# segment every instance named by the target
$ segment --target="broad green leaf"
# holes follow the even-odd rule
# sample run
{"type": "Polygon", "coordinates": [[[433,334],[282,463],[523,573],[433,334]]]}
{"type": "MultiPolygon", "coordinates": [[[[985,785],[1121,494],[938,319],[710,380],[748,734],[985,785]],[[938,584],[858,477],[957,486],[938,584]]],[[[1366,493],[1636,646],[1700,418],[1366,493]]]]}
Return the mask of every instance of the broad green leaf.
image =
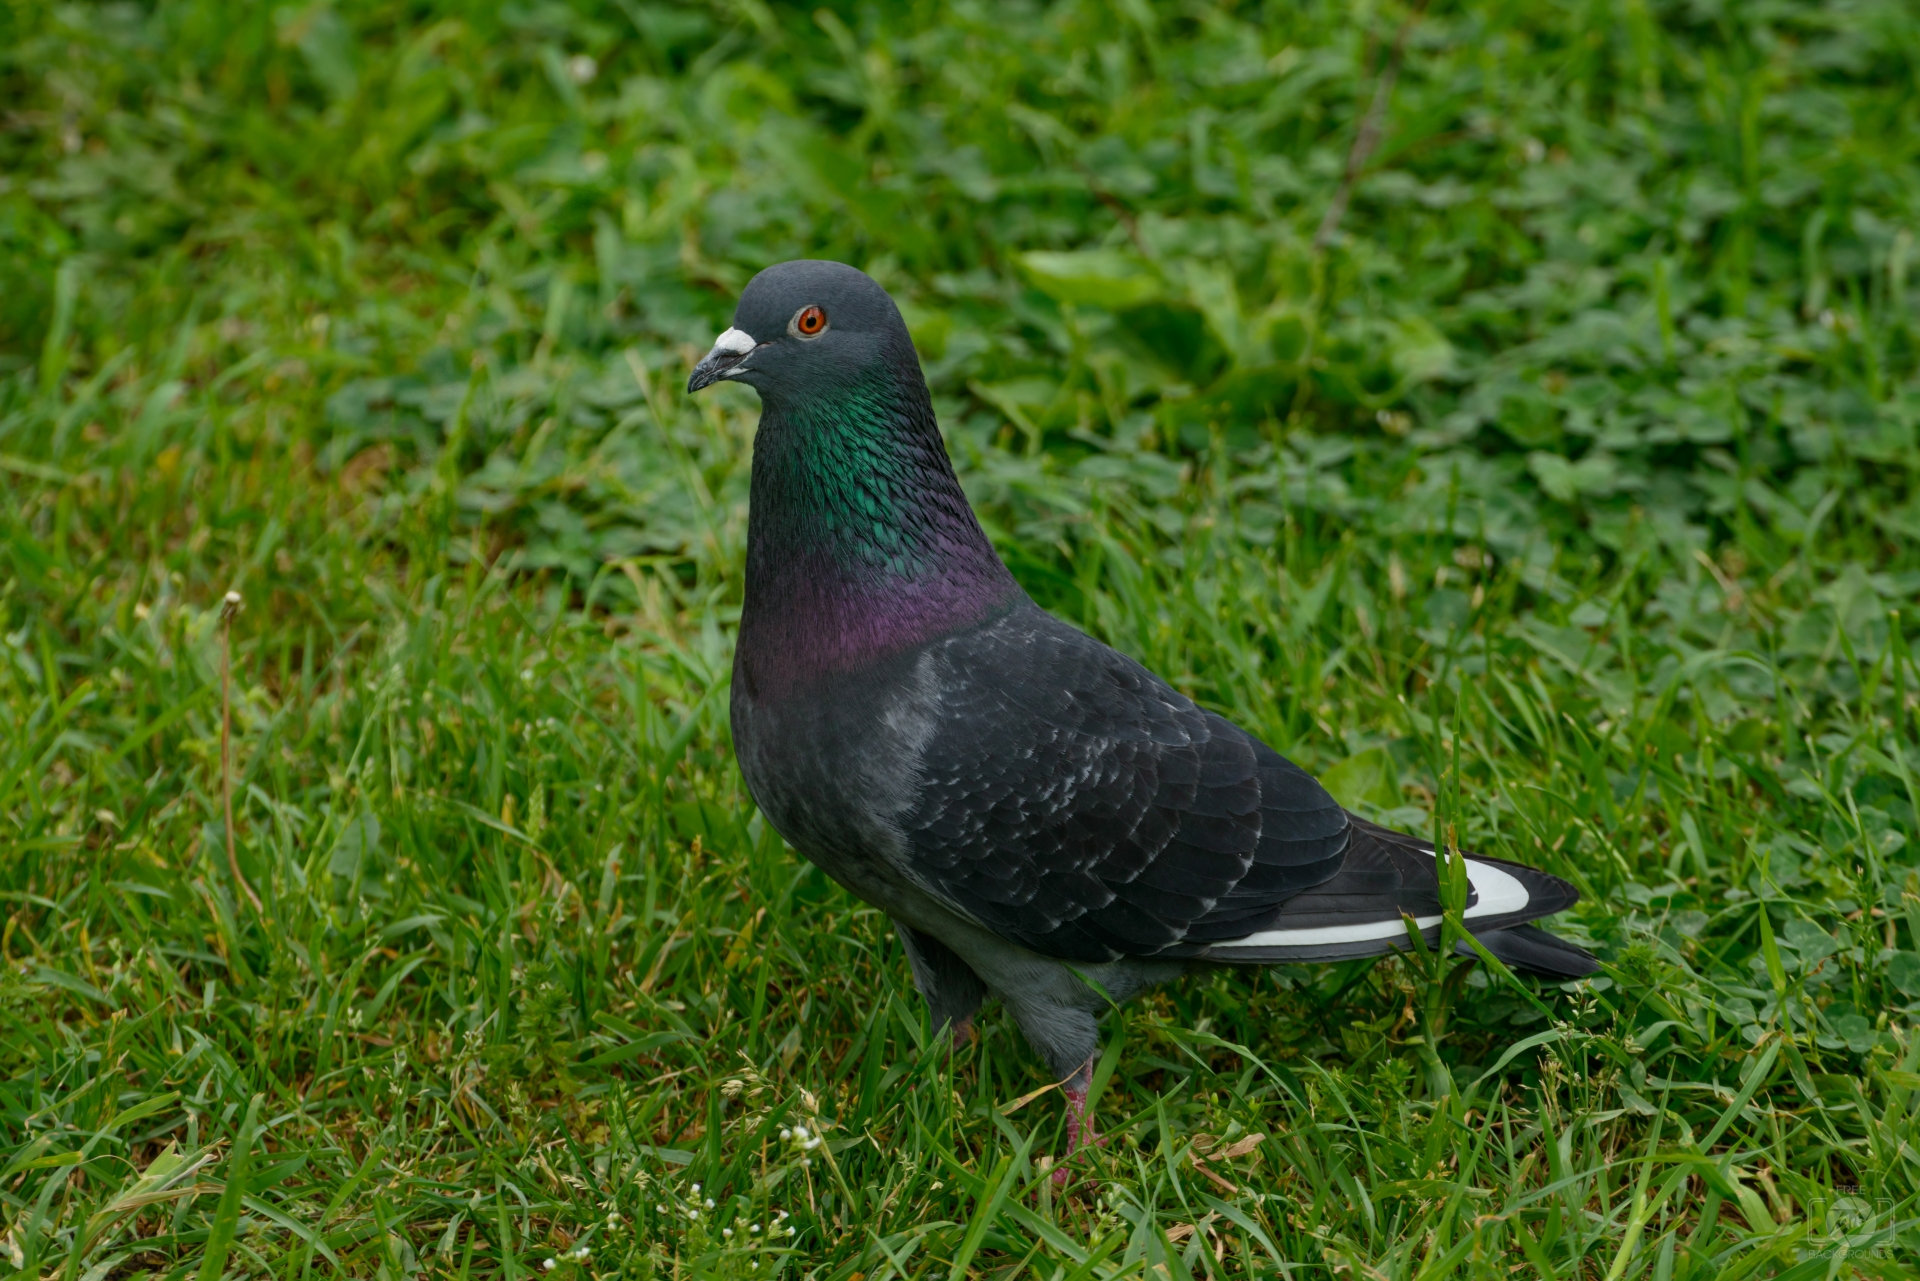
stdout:
{"type": "Polygon", "coordinates": [[[1321,774],[1320,782],[1335,799],[1348,809],[1357,809],[1364,803],[1383,809],[1392,808],[1400,803],[1397,771],[1386,749],[1375,747],[1352,755],[1321,774]]]}
{"type": "Polygon", "coordinates": [[[1920,998],[1920,954],[1908,951],[1896,952],[1889,962],[1887,972],[1889,980],[1903,993],[1910,997],[1920,998]]]}
{"type": "Polygon", "coordinates": [[[1018,262],[1029,280],[1044,293],[1062,303],[1118,310],[1133,307],[1163,296],[1164,286],[1159,276],[1144,260],[1116,250],[1030,251],[1018,256],[1018,262]]]}
{"type": "Polygon", "coordinates": [[[1452,344],[1432,321],[1415,313],[1396,319],[1390,330],[1389,362],[1396,376],[1405,383],[1419,383],[1450,375],[1455,369],[1455,352],[1452,344]]]}

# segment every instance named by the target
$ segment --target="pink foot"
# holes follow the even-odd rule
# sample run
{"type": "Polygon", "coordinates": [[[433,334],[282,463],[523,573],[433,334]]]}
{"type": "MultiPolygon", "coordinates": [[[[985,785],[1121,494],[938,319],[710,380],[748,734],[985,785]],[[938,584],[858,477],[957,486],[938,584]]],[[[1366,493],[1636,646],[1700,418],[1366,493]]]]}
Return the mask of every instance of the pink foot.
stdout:
{"type": "Polygon", "coordinates": [[[1088,1093],[1087,1086],[1068,1086],[1065,1091],[1068,1113],[1068,1144],[1067,1159],[1071,1160],[1080,1147],[1099,1142],[1092,1117],[1088,1114],[1086,1105],[1088,1093]]]}
{"type": "Polygon", "coordinates": [[[1091,1082],[1092,1058],[1063,1087],[1067,1110],[1068,1144],[1067,1152],[1061,1164],[1053,1173],[1053,1180],[1056,1186],[1064,1186],[1070,1177],[1068,1167],[1082,1148],[1104,1145],[1105,1139],[1096,1133],[1094,1121],[1086,1106],[1091,1082]]]}

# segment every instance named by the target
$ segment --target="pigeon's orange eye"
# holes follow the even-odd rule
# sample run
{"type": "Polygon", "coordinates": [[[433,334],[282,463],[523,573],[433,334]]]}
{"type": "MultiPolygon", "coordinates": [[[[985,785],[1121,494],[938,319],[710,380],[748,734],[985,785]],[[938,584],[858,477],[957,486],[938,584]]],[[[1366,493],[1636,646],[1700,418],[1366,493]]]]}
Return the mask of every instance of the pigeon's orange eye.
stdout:
{"type": "Polygon", "coordinates": [[[794,323],[796,331],[801,335],[807,337],[817,336],[827,328],[827,317],[825,312],[820,306],[809,306],[799,311],[794,323]]]}

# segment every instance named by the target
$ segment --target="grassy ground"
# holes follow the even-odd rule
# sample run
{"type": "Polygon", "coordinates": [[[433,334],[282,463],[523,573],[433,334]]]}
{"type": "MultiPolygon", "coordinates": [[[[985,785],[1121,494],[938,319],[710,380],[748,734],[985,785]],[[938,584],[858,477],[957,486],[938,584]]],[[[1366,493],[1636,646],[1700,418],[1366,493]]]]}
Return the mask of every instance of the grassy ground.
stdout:
{"type": "Polygon", "coordinates": [[[1920,21],[1907,3],[1588,3],[828,6],[608,4],[55,5],[27,0],[0,18],[0,1271],[87,1281],[122,1275],[929,1277],[1795,1277],[1903,1273],[1920,1241],[1919,679],[1903,618],[1920,587],[1914,229],[1920,226],[1920,21]],[[725,730],[754,402],[741,388],[686,402],[684,373],[759,265],[804,253],[859,262],[896,291],[914,327],[962,473],[1003,552],[1035,595],[1321,772],[1355,807],[1569,876],[1586,898],[1561,924],[1608,963],[1588,984],[1520,987],[1430,959],[1194,977],[1112,1016],[1095,1089],[1109,1145],[1055,1191],[1061,1109],[1012,1027],[989,1011],[977,1048],[935,1051],[887,923],[789,855],[743,796],[725,730]]]}

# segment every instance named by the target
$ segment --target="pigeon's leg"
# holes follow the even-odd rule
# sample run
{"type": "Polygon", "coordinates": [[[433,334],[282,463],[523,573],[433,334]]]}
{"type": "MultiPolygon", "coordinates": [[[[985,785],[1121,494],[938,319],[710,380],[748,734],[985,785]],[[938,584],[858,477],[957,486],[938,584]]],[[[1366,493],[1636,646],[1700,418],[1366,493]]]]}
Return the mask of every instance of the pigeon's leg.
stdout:
{"type": "Polygon", "coordinates": [[[1040,1053],[1061,1085],[1067,1108],[1068,1134],[1067,1151],[1054,1175],[1056,1184],[1063,1184],[1067,1177],[1065,1166],[1082,1148],[1099,1143],[1087,1105],[1094,1061],[1099,1047],[1098,1028],[1093,1014],[1084,1008],[1047,1001],[1008,1002],[1029,1043],[1040,1053]]]}
{"type": "Polygon", "coordinates": [[[1071,1160],[1080,1147],[1102,1145],[1104,1141],[1095,1131],[1094,1120],[1087,1107],[1094,1059],[1090,1056],[1062,1087],[1068,1114],[1068,1144],[1067,1159],[1071,1160]]]}
{"type": "Polygon", "coordinates": [[[1052,1175],[1055,1186],[1064,1186],[1069,1180],[1069,1166],[1081,1150],[1088,1147],[1104,1145],[1105,1140],[1095,1132],[1094,1119],[1087,1107],[1094,1059],[1090,1056],[1062,1085],[1067,1112],[1068,1145],[1066,1154],[1052,1175]]]}
{"type": "Polygon", "coordinates": [[[895,925],[909,958],[916,986],[927,1003],[934,1032],[949,1031],[956,1047],[970,1042],[974,1035],[972,1018],[988,993],[985,984],[961,958],[934,936],[896,921],[895,925]]]}

